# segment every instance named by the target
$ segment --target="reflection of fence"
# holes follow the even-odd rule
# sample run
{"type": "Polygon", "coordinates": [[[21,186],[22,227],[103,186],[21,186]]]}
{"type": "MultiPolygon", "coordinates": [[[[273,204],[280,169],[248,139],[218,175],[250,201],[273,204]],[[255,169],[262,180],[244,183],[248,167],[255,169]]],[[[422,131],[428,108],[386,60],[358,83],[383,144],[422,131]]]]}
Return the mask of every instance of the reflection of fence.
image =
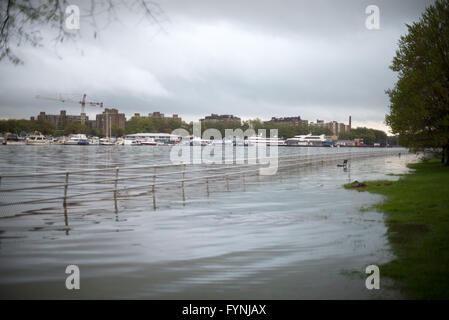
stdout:
{"type": "MultiPolygon", "coordinates": [[[[4,175],[0,177],[2,199],[8,198],[8,202],[1,202],[0,206],[7,206],[40,203],[49,203],[62,200],[65,208],[68,199],[91,197],[82,201],[96,200],[91,195],[106,194],[111,194],[111,199],[117,200],[123,192],[135,191],[140,189],[152,193],[153,206],[156,210],[156,193],[164,188],[179,186],[181,190],[182,199],[185,200],[185,184],[189,182],[203,182],[208,194],[210,181],[222,179],[226,186],[226,190],[230,192],[230,179],[240,178],[245,185],[245,177],[253,175],[260,176],[260,169],[267,166],[266,161],[276,159],[262,158],[263,162],[258,159],[246,159],[246,163],[238,164],[167,164],[127,167],[122,167],[53,172],[43,173],[4,175]],[[96,176],[92,179],[84,179],[92,175],[96,176]],[[63,181],[53,181],[59,177],[63,181]]],[[[370,149],[369,151],[351,152],[329,152],[321,154],[296,154],[277,157],[277,171],[281,170],[339,161],[386,155],[398,154],[398,151],[390,149],[370,149]]]]}

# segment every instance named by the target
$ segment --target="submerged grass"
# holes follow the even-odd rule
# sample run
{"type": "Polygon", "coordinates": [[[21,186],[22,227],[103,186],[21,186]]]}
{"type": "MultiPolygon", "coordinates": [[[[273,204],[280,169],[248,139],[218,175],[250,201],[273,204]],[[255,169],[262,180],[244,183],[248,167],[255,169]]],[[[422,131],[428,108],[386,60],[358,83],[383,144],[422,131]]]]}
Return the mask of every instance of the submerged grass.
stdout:
{"type": "Polygon", "coordinates": [[[382,181],[354,182],[343,186],[348,189],[355,189],[359,191],[366,191],[386,196],[385,200],[374,207],[386,214],[386,221],[388,229],[388,237],[397,259],[380,267],[381,275],[394,279],[397,286],[410,299],[449,299],[449,167],[444,167],[439,160],[431,160],[409,165],[410,168],[415,169],[412,173],[405,175],[395,182],[383,180],[382,181]]]}

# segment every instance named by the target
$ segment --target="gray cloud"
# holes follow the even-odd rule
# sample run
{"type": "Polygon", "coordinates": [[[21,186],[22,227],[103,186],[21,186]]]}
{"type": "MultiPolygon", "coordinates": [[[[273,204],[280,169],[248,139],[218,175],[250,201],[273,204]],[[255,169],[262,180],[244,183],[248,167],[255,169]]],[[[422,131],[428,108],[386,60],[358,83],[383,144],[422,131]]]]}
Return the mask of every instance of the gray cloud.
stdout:
{"type": "MultiPolygon", "coordinates": [[[[55,96],[59,93],[83,94],[103,100],[107,106],[113,106],[129,115],[135,112],[146,113],[154,111],[179,114],[187,120],[195,120],[209,113],[232,113],[246,118],[297,115],[314,122],[318,118],[343,121],[351,114],[356,123],[381,127],[384,116],[388,109],[388,100],[384,90],[394,85],[395,75],[388,68],[394,55],[399,36],[406,31],[405,24],[416,20],[431,1],[408,1],[404,0],[382,1],[276,1],[272,0],[220,1],[203,0],[189,1],[164,0],[159,2],[169,20],[161,23],[164,33],[157,25],[139,22],[136,15],[124,10],[118,10],[120,21],[112,24],[98,33],[94,40],[92,27],[82,22],[81,38],[77,42],[60,45],[55,49],[48,42],[44,48],[20,47],[17,52],[26,60],[25,66],[12,66],[5,62],[0,63],[0,117],[28,117],[41,111],[56,112],[63,108],[73,113],[79,113],[79,107],[33,99],[36,94],[55,96]],[[365,7],[373,3],[381,8],[381,29],[373,31],[365,29],[365,7]]],[[[91,116],[97,111],[89,109],[91,116]]]]}

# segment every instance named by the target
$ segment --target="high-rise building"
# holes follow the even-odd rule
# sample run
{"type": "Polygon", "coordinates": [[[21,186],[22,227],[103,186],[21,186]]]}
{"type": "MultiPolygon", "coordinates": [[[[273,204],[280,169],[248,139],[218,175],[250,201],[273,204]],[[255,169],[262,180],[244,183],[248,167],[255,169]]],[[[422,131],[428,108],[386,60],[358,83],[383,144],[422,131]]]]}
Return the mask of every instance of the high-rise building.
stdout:
{"type": "Polygon", "coordinates": [[[102,135],[110,136],[113,129],[121,129],[125,130],[126,124],[126,118],[124,113],[119,113],[118,109],[112,108],[113,109],[106,108],[102,114],[96,114],[96,128],[101,130],[102,135]]]}
{"type": "Polygon", "coordinates": [[[340,123],[336,121],[324,122],[326,121],[317,119],[316,123],[311,122],[309,126],[315,126],[330,129],[328,130],[332,132],[332,134],[337,136],[345,132],[349,132],[351,129],[351,116],[349,116],[349,124],[347,125],[343,124],[345,123],[340,123]]]}
{"type": "Polygon", "coordinates": [[[270,121],[266,121],[268,122],[280,124],[298,125],[308,125],[308,120],[304,120],[299,116],[295,116],[297,117],[282,117],[280,118],[272,117],[270,121]]]}
{"type": "Polygon", "coordinates": [[[166,116],[162,113],[158,112],[148,113],[148,117],[142,116],[141,117],[140,113],[135,113],[133,117],[131,118],[138,118],[136,119],[145,118],[152,118],[168,120],[171,119],[182,121],[182,118],[177,114],[173,114],[172,117],[164,117],[166,116]]]}
{"type": "MultiPolygon", "coordinates": [[[[79,115],[67,115],[66,111],[65,110],[61,110],[59,115],[49,115],[42,111],[37,117],[37,120],[42,120],[47,121],[53,124],[57,131],[58,130],[63,130],[66,125],[73,122],[80,122],[81,120],[81,116],[79,115]]],[[[34,122],[35,117],[31,117],[30,120],[34,122]]],[[[86,117],[86,125],[89,120],[87,116],[86,117]]]]}
{"type": "Polygon", "coordinates": [[[200,119],[201,123],[203,121],[222,122],[226,122],[230,121],[241,122],[241,120],[240,118],[233,115],[224,115],[212,114],[209,116],[205,116],[204,119],[200,119]]]}

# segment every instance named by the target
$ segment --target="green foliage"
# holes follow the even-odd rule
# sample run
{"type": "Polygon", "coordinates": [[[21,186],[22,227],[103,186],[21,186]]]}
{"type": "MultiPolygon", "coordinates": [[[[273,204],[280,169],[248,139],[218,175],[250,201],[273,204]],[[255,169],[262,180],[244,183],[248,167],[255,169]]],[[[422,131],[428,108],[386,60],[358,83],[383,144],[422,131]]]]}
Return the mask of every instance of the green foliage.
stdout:
{"type": "Polygon", "coordinates": [[[88,134],[90,130],[87,126],[82,124],[79,122],[70,122],[72,123],[68,123],[64,128],[64,133],[65,135],[74,134],[88,134]]]}
{"type": "MultiPolygon", "coordinates": [[[[395,182],[376,181],[359,183],[367,186],[355,189],[384,195],[387,199],[374,207],[386,214],[386,221],[388,228],[387,234],[397,259],[380,267],[382,275],[393,278],[408,297],[414,299],[449,299],[449,293],[449,266],[449,212],[447,208],[447,196],[449,192],[449,168],[441,166],[438,159],[410,165],[408,166],[416,170],[395,182]]],[[[352,189],[351,184],[344,186],[352,189]]]]}
{"type": "Polygon", "coordinates": [[[101,130],[97,128],[91,128],[89,131],[89,135],[100,137],[104,136],[103,135],[101,132],[101,130]]]}
{"type": "Polygon", "coordinates": [[[268,135],[270,129],[278,129],[278,136],[284,138],[288,138],[292,137],[296,135],[303,135],[311,133],[315,135],[319,135],[323,134],[330,135],[333,133],[327,128],[324,128],[315,126],[301,125],[295,125],[274,123],[270,121],[264,122],[259,119],[251,120],[250,119],[249,123],[256,132],[260,129],[266,129],[268,135]]]}
{"type": "Polygon", "coordinates": [[[53,135],[55,132],[56,131],[54,125],[51,123],[47,121],[43,120],[32,121],[30,127],[31,131],[38,131],[45,135],[53,135]]]}
{"type": "Polygon", "coordinates": [[[201,128],[202,134],[205,130],[210,129],[216,129],[220,131],[222,137],[224,138],[225,136],[225,129],[230,129],[234,130],[239,128],[243,131],[248,130],[249,126],[248,122],[243,122],[243,124],[237,121],[227,121],[223,122],[217,121],[218,122],[212,121],[202,121],[201,124],[201,128]]]}
{"type": "Polygon", "coordinates": [[[189,131],[189,125],[182,121],[174,119],[160,119],[151,117],[141,118],[134,118],[134,117],[126,122],[126,134],[130,134],[144,132],[153,132],[170,133],[174,130],[178,128],[183,128],[189,131]]]}
{"type": "Polygon", "coordinates": [[[113,125],[111,128],[111,132],[112,136],[119,137],[123,136],[125,134],[125,130],[122,128],[116,127],[118,126],[113,125]]]}
{"type": "Polygon", "coordinates": [[[21,120],[8,119],[10,120],[0,120],[0,133],[6,133],[8,132],[17,134],[26,133],[31,133],[35,131],[38,131],[46,135],[51,135],[55,133],[55,128],[50,122],[41,120],[35,121],[25,120],[19,119],[21,120]]]}
{"type": "Polygon", "coordinates": [[[340,140],[346,140],[363,139],[364,144],[369,145],[373,145],[374,143],[385,144],[387,141],[387,135],[384,131],[362,127],[351,129],[351,131],[340,134],[339,137],[340,140]]]}
{"type": "Polygon", "coordinates": [[[399,134],[401,143],[415,150],[430,148],[445,148],[449,150],[449,20],[449,0],[437,0],[434,5],[428,7],[418,22],[408,25],[408,33],[400,38],[399,46],[390,68],[398,74],[398,81],[393,89],[387,90],[390,100],[390,112],[386,117],[386,122],[392,129],[393,133],[399,134]]]}

